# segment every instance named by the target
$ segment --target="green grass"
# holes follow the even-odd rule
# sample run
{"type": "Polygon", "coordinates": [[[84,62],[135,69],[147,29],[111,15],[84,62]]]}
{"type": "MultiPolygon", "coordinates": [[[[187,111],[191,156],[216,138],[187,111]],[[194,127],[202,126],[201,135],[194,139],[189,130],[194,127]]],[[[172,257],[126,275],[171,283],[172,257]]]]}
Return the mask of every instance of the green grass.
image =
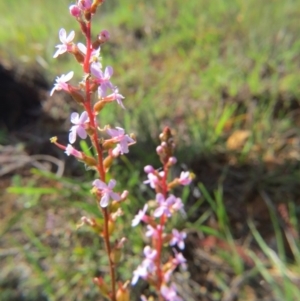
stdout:
{"type": "MultiPolygon", "coordinates": [[[[190,149],[190,157],[202,153],[212,153],[217,145],[223,148],[224,140],[237,128],[242,127],[251,131],[251,145],[256,144],[263,147],[262,153],[271,147],[266,142],[276,127],[276,133],[281,134],[293,126],[293,119],[287,122],[286,113],[283,109],[289,107],[292,99],[299,97],[300,91],[299,66],[295,63],[299,58],[300,44],[297,38],[299,30],[300,1],[283,1],[226,1],[220,0],[216,2],[198,1],[165,1],[163,6],[160,1],[132,1],[123,2],[107,1],[98,16],[94,26],[94,34],[107,27],[111,32],[111,42],[102,47],[104,65],[111,64],[115,70],[114,82],[125,96],[126,113],[119,109],[106,110],[103,122],[116,122],[136,132],[142,141],[146,128],[139,129],[142,118],[153,138],[157,137],[162,124],[171,124],[178,132],[181,147],[188,145],[190,149]],[[245,114],[248,122],[234,122],[229,129],[223,128],[229,118],[238,117],[245,114]],[[284,103],[278,117],[274,118],[274,105],[279,99],[284,103]],[[237,107],[236,100],[240,100],[242,104],[237,107]]],[[[68,1],[52,2],[31,1],[29,6],[27,2],[1,2],[0,9],[5,17],[0,20],[1,51],[4,57],[12,57],[38,63],[44,60],[43,66],[48,74],[49,80],[53,80],[55,76],[75,68],[77,78],[81,78],[81,72],[72,58],[64,55],[57,60],[52,59],[54,47],[58,41],[58,29],[64,26],[68,32],[74,28],[79,42],[81,38],[76,23],[68,14],[66,5],[68,1]]],[[[245,149],[244,156],[246,156],[249,151],[245,149]]]]}

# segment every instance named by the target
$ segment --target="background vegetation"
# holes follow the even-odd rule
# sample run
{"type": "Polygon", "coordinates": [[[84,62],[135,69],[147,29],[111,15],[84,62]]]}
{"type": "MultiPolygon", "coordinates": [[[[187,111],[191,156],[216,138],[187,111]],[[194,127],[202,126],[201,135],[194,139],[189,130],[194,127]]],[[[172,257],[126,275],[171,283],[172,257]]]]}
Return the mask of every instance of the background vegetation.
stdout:
{"type": "MultiPolygon", "coordinates": [[[[121,269],[124,279],[130,278],[130,271],[139,263],[139,254],[143,243],[130,228],[130,219],[150,196],[143,184],[142,166],[149,163],[157,164],[154,152],[158,134],[165,124],[171,126],[176,134],[179,161],[196,174],[195,186],[183,192],[188,214],[186,219],[178,219],[179,228],[189,229],[186,256],[191,264],[188,273],[176,281],[183,283],[184,300],[295,300],[299,297],[300,257],[298,234],[299,200],[299,163],[300,31],[300,0],[247,0],[203,0],[125,1],[107,0],[98,14],[94,27],[95,34],[104,29],[110,30],[111,40],[102,48],[103,64],[114,66],[114,82],[125,97],[126,111],[111,107],[101,122],[124,126],[128,131],[136,133],[139,143],[134,147],[129,159],[124,159],[111,171],[131,194],[121,226],[131,241],[125,262],[130,265],[121,269]]],[[[0,300],[96,300],[97,293],[91,281],[92,276],[106,273],[105,257],[97,236],[83,228],[76,232],[76,224],[82,215],[97,214],[89,193],[92,174],[84,176],[78,165],[67,167],[64,177],[28,167],[6,175],[2,179],[0,235],[0,300]]],[[[57,75],[74,70],[79,80],[82,72],[70,56],[63,56],[56,60],[52,58],[58,39],[58,29],[76,30],[76,37],[81,38],[77,25],[68,14],[69,1],[12,1],[0,1],[0,56],[3,64],[31,70],[32,66],[42,71],[51,84],[57,75]]],[[[4,146],[14,145],[14,153],[18,148],[26,153],[26,140],[17,140],[12,132],[2,138],[4,146]]],[[[63,102],[49,107],[52,115],[71,108],[63,102]]],[[[137,291],[146,289],[142,285],[137,291]]],[[[51,124],[56,129],[61,126],[51,124]]]]}

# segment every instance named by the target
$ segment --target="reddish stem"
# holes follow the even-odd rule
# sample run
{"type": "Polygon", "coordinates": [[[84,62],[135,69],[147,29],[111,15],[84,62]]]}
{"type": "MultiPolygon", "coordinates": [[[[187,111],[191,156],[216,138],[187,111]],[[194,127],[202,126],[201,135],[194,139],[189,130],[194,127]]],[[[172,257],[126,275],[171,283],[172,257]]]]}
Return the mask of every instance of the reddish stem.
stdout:
{"type": "MultiPolygon", "coordinates": [[[[99,144],[97,130],[97,125],[95,120],[95,116],[92,107],[91,94],[89,77],[87,75],[86,79],[85,86],[86,97],[84,105],[85,109],[88,113],[90,125],[93,130],[93,132],[91,136],[91,140],[97,154],[97,171],[101,180],[105,183],[105,171],[103,163],[103,151],[101,145],[99,144]]],[[[107,253],[109,259],[109,263],[111,280],[111,301],[116,301],[116,289],[115,266],[110,256],[111,252],[111,248],[109,236],[109,213],[106,207],[102,211],[104,218],[104,240],[107,253]]],[[[86,38],[86,42],[87,52],[85,57],[83,69],[86,74],[90,74],[90,61],[92,49],[91,48],[91,22],[87,22],[86,38]]]]}
{"type": "MultiPolygon", "coordinates": [[[[156,286],[157,291],[159,295],[159,300],[163,300],[162,296],[160,295],[160,291],[163,281],[163,273],[161,265],[161,259],[163,244],[163,228],[165,224],[166,220],[166,218],[165,214],[163,214],[160,219],[160,224],[159,222],[160,227],[158,230],[158,235],[156,243],[157,257],[156,263],[157,269],[157,276],[158,278],[156,286]]],[[[166,200],[167,197],[168,188],[167,184],[168,170],[167,164],[164,164],[164,175],[161,182],[162,192],[163,195],[166,200]]]]}
{"type": "Polygon", "coordinates": [[[111,251],[111,247],[109,237],[109,223],[108,225],[109,219],[109,214],[107,208],[103,208],[102,211],[102,212],[104,216],[104,238],[106,249],[109,259],[110,272],[111,282],[111,290],[112,288],[111,297],[111,301],[116,301],[116,286],[115,269],[115,265],[111,259],[111,255],[110,257],[111,251]]]}

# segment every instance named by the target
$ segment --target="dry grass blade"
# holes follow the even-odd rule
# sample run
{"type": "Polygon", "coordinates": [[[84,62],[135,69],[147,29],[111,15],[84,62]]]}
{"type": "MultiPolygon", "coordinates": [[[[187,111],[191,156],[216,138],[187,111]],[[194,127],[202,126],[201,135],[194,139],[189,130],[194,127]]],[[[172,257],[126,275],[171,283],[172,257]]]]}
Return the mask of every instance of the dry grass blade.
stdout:
{"type": "Polygon", "coordinates": [[[44,164],[49,161],[50,163],[57,166],[56,176],[60,177],[64,174],[65,165],[64,161],[58,159],[52,156],[48,155],[32,155],[30,156],[23,151],[11,146],[1,147],[0,152],[0,176],[6,175],[20,168],[24,167],[28,164],[30,164],[38,169],[47,171],[51,170],[51,166],[48,164],[44,164]],[[45,163],[41,163],[40,161],[44,161],[45,163]]]}

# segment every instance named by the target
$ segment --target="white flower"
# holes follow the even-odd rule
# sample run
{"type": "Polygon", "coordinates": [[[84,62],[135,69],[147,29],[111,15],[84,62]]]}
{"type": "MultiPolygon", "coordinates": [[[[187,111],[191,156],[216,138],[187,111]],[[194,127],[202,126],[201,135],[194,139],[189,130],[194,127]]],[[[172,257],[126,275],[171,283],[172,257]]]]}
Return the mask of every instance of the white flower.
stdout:
{"type": "Polygon", "coordinates": [[[54,47],[58,48],[54,55],[53,54],[53,58],[55,58],[71,49],[73,43],[72,42],[75,36],[75,32],[73,31],[72,30],[68,36],[67,35],[66,30],[63,28],[61,28],[59,32],[59,37],[62,44],[60,44],[54,47]]]}

